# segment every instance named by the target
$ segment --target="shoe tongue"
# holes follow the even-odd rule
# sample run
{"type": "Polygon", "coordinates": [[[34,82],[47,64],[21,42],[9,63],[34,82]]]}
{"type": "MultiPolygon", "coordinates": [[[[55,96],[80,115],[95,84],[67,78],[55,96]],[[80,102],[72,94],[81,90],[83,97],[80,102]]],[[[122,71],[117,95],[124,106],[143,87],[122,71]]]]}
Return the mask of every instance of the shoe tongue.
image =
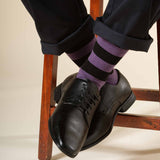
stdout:
{"type": "Polygon", "coordinates": [[[75,79],[68,88],[65,93],[65,97],[72,97],[70,96],[74,97],[79,96],[81,94],[82,90],[83,90],[87,89],[88,85],[87,86],[87,81],[79,79],[75,79]]]}
{"type": "Polygon", "coordinates": [[[76,103],[76,104],[80,102],[80,100],[84,98],[90,94],[90,96],[96,95],[97,97],[98,95],[98,88],[91,82],[87,80],[84,80],[76,78],[76,79],[73,80],[66,90],[63,95],[63,101],[66,102],[72,102],[76,103]]]}

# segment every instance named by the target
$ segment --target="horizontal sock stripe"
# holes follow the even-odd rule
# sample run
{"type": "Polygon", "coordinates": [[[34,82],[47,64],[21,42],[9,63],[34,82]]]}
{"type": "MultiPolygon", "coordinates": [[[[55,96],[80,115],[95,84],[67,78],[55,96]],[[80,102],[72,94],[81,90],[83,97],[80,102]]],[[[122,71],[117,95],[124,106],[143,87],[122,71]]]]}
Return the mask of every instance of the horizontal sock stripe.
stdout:
{"type": "Polygon", "coordinates": [[[105,81],[102,81],[96,78],[82,69],[81,68],[78,74],[77,73],[77,78],[84,79],[88,79],[97,84],[97,85],[100,90],[101,86],[103,86],[105,83],[105,81]]]}
{"type": "Polygon", "coordinates": [[[115,56],[122,57],[125,55],[128,50],[123,49],[118,47],[106,40],[99,36],[97,38],[98,45],[99,44],[102,48],[110,53],[115,56]]]}
{"type": "Polygon", "coordinates": [[[99,57],[105,61],[110,64],[115,65],[120,61],[121,57],[118,57],[111,54],[105,50],[96,42],[93,49],[94,53],[99,57]]]}
{"type": "Polygon", "coordinates": [[[88,55],[82,57],[82,58],[72,61],[75,63],[79,66],[82,66],[83,64],[88,58],[90,54],[90,52],[88,55]]]}
{"type": "Polygon", "coordinates": [[[96,38],[93,38],[90,42],[78,50],[74,52],[70,53],[67,53],[68,56],[73,60],[79,59],[84,56],[90,52],[92,51],[90,50],[92,50],[94,45],[96,41],[96,38]]]}
{"type": "Polygon", "coordinates": [[[109,74],[111,74],[111,71],[110,73],[107,72],[105,72],[97,68],[87,60],[82,66],[81,68],[85,71],[98,79],[102,81],[106,81],[107,78],[109,74]]]}
{"type": "Polygon", "coordinates": [[[97,56],[94,52],[93,50],[90,56],[89,55],[88,61],[94,65],[94,66],[103,71],[107,72],[111,72],[113,69],[114,65],[112,65],[106,62],[102,59],[97,56]]]}

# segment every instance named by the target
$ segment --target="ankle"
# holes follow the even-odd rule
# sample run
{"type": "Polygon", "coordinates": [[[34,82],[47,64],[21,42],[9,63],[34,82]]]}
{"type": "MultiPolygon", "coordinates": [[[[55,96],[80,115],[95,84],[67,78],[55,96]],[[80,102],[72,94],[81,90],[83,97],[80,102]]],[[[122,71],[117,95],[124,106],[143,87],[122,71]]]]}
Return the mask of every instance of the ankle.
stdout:
{"type": "Polygon", "coordinates": [[[100,90],[105,83],[105,81],[102,81],[96,78],[90,74],[86,72],[82,69],[80,69],[77,75],[77,78],[85,80],[89,80],[95,84],[99,90],[100,90]]]}
{"type": "Polygon", "coordinates": [[[107,83],[111,84],[112,85],[116,85],[118,82],[119,76],[118,78],[118,73],[116,69],[114,69],[112,73],[113,74],[108,75],[106,82],[107,83]]]}

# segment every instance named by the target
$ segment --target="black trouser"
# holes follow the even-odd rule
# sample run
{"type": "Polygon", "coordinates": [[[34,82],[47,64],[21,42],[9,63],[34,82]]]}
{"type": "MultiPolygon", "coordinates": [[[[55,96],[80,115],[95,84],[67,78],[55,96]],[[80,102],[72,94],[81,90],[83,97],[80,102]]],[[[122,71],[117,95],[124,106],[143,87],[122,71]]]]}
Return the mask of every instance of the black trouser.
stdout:
{"type": "Polygon", "coordinates": [[[36,28],[41,40],[42,50],[43,54],[50,54],[59,55],[65,52],[72,52],[86,44],[94,37],[94,33],[100,36],[119,47],[124,49],[128,49],[147,52],[153,40],[149,34],[149,30],[152,26],[160,17],[160,0],[110,0],[103,15],[104,16],[99,17],[94,21],[91,16],[87,12],[86,8],[82,0],[21,0],[31,15],[35,22],[36,28]]]}

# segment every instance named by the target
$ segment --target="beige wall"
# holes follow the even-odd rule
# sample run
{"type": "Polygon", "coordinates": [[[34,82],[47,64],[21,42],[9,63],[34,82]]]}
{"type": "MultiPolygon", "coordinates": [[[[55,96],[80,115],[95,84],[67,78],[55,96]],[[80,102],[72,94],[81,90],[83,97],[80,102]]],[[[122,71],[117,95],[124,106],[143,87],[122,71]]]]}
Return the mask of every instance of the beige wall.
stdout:
{"type": "MultiPolygon", "coordinates": [[[[39,121],[40,111],[41,89],[42,80],[43,58],[40,47],[39,38],[35,29],[34,23],[29,15],[23,6],[20,0],[6,0],[4,1],[0,0],[0,20],[1,24],[0,28],[0,103],[0,110],[1,108],[0,117],[0,135],[38,134],[39,121]]],[[[130,82],[133,87],[141,87],[158,88],[157,61],[156,36],[156,25],[151,29],[150,34],[155,40],[150,49],[148,53],[130,51],[118,65],[117,67],[124,73],[130,82]]],[[[70,74],[78,71],[78,69],[70,59],[64,54],[59,58],[58,73],[58,83],[62,81],[66,76],[70,74]]],[[[89,11],[89,1],[85,0],[88,9],[89,11]]],[[[107,2],[106,0],[104,7],[107,2]]]]}

